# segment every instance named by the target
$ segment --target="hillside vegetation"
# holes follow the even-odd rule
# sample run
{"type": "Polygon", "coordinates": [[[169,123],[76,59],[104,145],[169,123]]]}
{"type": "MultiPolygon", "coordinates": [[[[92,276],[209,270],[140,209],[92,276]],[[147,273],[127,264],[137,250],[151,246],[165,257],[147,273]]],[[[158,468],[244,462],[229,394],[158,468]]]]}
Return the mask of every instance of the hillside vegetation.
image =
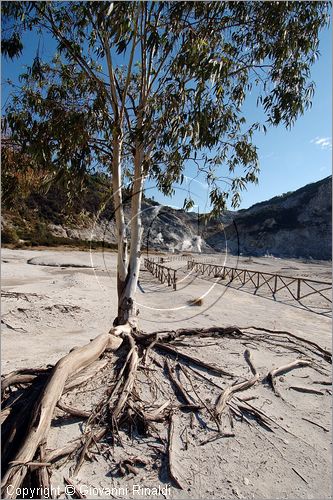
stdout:
{"type": "MultiPolygon", "coordinates": [[[[149,198],[144,198],[142,217],[144,228],[143,248],[171,252],[219,252],[227,250],[233,254],[254,255],[271,255],[281,257],[296,258],[331,259],[331,236],[332,232],[331,215],[331,196],[332,191],[331,176],[297,190],[254,205],[248,209],[225,213],[218,218],[210,219],[200,215],[198,235],[198,217],[196,213],[160,205],[149,198]]],[[[47,246],[68,245],[83,248],[97,247],[116,248],[116,236],[112,195],[107,177],[99,174],[85,176],[81,189],[75,195],[69,196],[66,189],[66,184],[60,179],[49,187],[39,179],[30,178],[30,184],[26,177],[11,179],[5,177],[2,219],[2,245],[18,248],[36,246],[47,246]],[[15,188],[10,197],[8,194],[9,180],[15,188]]],[[[127,219],[130,219],[129,205],[125,210],[127,219]]]]}

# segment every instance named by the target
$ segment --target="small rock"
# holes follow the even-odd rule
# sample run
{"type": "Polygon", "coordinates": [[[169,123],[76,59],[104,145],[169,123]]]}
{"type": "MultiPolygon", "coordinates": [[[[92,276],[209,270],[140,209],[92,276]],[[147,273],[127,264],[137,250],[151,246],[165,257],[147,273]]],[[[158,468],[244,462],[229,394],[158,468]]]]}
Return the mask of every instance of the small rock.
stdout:
{"type": "Polygon", "coordinates": [[[240,497],[238,490],[235,488],[233,488],[232,491],[232,493],[238,497],[239,499],[240,497]]]}
{"type": "Polygon", "coordinates": [[[248,486],[249,484],[249,479],[246,477],[243,478],[244,485],[248,486]]]}

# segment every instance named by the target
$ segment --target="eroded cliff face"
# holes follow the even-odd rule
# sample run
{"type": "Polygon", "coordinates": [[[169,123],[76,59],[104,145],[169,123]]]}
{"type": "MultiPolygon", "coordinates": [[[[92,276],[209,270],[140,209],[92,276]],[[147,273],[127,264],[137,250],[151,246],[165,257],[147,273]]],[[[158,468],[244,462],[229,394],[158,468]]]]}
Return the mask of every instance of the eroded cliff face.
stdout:
{"type": "Polygon", "coordinates": [[[306,186],[298,190],[255,205],[246,210],[237,211],[234,215],[234,223],[227,223],[224,228],[224,232],[215,233],[209,236],[206,241],[216,250],[222,250],[227,245],[230,252],[258,256],[269,254],[273,256],[295,258],[299,257],[326,260],[330,260],[332,251],[332,178],[328,177],[320,181],[306,186]]]}
{"type": "MultiPolygon", "coordinates": [[[[245,210],[227,212],[217,219],[208,221],[205,226],[201,219],[198,230],[198,214],[159,205],[155,202],[147,200],[143,203],[142,216],[144,229],[142,251],[157,250],[173,253],[186,252],[207,253],[229,251],[230,253],[256,256],[271,255],[278,257],[299,258],[297,257],[325,260],[331,260],[332,219],[332,179],[330,177],[306,186],[294,192],[285,194],[255,205],[245,210]]],[[[74,224],[55,224],[43,219],[41,229],[51,235],[50,244],[62,244],[66,241],[95,242],[103,242],[107,245],[116,246],[116,232],[113,217],[96,219],[94,215],[87,213],[84,218],[74,224]]],[[[20,235],[29,234],[29,223],[25,220],[20,220],[4,214],[2,226],[20,235]]],[[[128,206],[126,210],[126,220],[130,224],[130,211],[128,206]]],[[[38,226],[33,232],[38,242],[38,226]]],[[[24,237],[20,236],[19,241],[24,244],[24,237]]]]}

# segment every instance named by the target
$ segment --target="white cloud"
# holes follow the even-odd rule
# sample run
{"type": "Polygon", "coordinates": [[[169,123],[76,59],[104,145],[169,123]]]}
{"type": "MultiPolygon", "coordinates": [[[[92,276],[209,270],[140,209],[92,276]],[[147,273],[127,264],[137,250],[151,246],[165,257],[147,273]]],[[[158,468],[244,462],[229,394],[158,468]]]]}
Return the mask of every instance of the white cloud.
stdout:
{"type": "Polygon", "coordinates": [[[326,150],[332,150],[332,141],[330,137],[319,137],[317,136],[316,138],[311,140],[310,143],[312,143],[320,147],[321,149],[326,150]]]}

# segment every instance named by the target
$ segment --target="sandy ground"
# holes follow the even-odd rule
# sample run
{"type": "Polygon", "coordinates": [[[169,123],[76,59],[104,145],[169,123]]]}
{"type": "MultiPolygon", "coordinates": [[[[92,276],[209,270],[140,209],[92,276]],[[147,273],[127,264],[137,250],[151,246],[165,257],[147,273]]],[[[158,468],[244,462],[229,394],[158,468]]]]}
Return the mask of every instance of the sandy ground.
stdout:
{"type": "MultiPolygon", "coordinates": [[[[275,423],[273,432],[239,421],[234,422],[235,437],[202,444],[214,435],[211,422],[204,416],[191,422],[187,414],[177,414],[177,462],[184,486],[183,490],[172,488],[157,495],[140,495],[133,490],[135,483],[145,487],[167,487],[169,479],[166,473],[159,474],[153,465],[140,469],[138,476],[121,478],[114,472],[116,464],[125,453],[151,454],[147,439],[122,437],[123,445],[112,450],[112,457],[106,454],[84,464],[76,479],[77,484],[93,488],[87,498],[266,498],[331,498],[331,388],[326,385],[331,375],[328,365],[320,365],[320,372],[308,367],[293,371],[280,378],[278,382],[283,398],[276,398],[270,388],[262,384],[242,393],[242,397],[255,396],[254,405],[268,413],[275,423]],[[302,393],[289,388],[304,385],[319,389],[321,394],[302,393]],[[123,491],[114,490],[113,496],[106,493],[105,488],[129,488],[123,491]]],[[[23,367],[44,366],[57,360],[75,346],[82,345],[98,334],[109,330],[116,313],[116,253],[103,253],[14,250],[3,249],[2,254],[2,373],[23,367]]],[[[289,331],[331,350],[331,320],[328,314],[318,314],[282,297],[278,300],[254,294],[250,289],[239,290],[237,286],[229,287],[186,272],[186,262],[173,261],[172,266],[180,270],[177,291],[160,284],[148,271],[142,270],[137,298],[141,329],[147,332],[182,328],[237,325],[242,328],[253,326],[289,331]],[[202,307],[190,307],[187,302],[198,297],[204,297],[202,307]]],[[[244,360],[244,349],[251,349],[258,372],[263,376],[271,369],[297,359],[300,355],[282,344],[274,347],[254,341],[245,342],[236,339],[208,340],[197,339],[183,344],[183,350],[229,370],[242,380],[248,377],[248,368],[244,360]]],[[[238,262],[228,256],[227,265],[324,280],[330,279],[330,264],[264,258],[249,260],[242,257],[238,262]]],[[[77,422],[61,420],[53,426],[49,446],[56,449],[83,430],[77,422]]],[[[203,398],[212,403],[220,392],[218,388],[204,381],[199,375],[194,375],[197,388],[203,398]]],[[[99,395],[101,383],[95,380],[94,385],[80,396],[83,407],[89,408],[99,395]]],[[[165,380],[157,375],[153,385],[158,388],[155,400],[173,396],[165,380]]],[[[52,477],[53,484],[63,485],[63,476],[69,473],[69,464],[64,464],[52,477]]],[[[164,429],[160,429],[162,443],[156,444],[157,463],[163,463],[164,429]]],[[[222,389],[231,381],[210,375],[210,379],[222,389]]],[[[152,390],[143,373],[142,380],[147,401],[152,390]]],[[[100,379],[106,384],[108,377],[100,379]]]]}

